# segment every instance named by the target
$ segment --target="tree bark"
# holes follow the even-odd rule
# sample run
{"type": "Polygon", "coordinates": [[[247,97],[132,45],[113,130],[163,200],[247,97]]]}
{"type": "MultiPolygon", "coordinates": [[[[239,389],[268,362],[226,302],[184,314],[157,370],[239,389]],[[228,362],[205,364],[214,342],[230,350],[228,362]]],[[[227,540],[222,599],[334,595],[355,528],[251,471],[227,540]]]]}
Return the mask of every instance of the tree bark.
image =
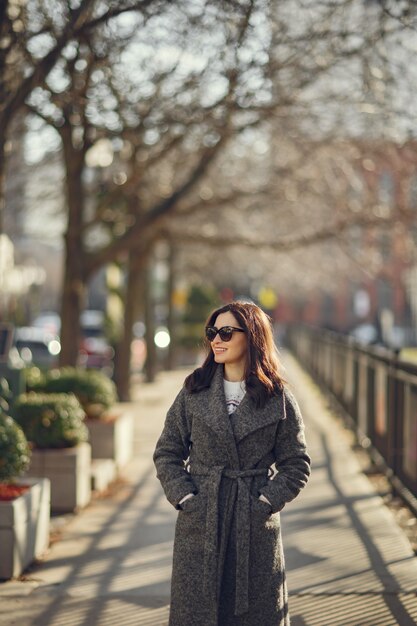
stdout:
{"type": "Polygon", "coordinates": [[[84,194],[82,180],[82,172],[84,164],[84,155],[82,150],[74,149],[72,141],[72,130],[69,124],[65,124],[60,130],[63,143],[63,149],[66,171],[66,188],[68,212],[68,223],[65,235],[65,245],[66,249],[61,307],[61,342],[60,365],[76,365],[81,337],[80,320],[80,314],[84,307],[87,277],[85,270],[85,255],[83,251],[82,226],[84,202],[84,194]]]}
{"type": "Polygon", "coordinates": [[[115,357],[114,380],[116,385],[119,398],[122,401],[130,401],[130,374],[131,348],[133,337],[133,325],[138,316],[138,312],[144,277],[144,269],[146,265],[146,252],[138,252],[136,251],[129,254],[127,265],[127,279],[124,303],[124,319],[123,332],[121,337],[115,348],[115,357]]]}
{"type": "Polygon", "coordinates": [[[147,354],[146,352],[145,371],[145,376],[146,382],[153,382],[155,379],[157,371],[157,354],[154,340],[155,330],[154,305],[152,290],[151,269],[149,259],[147,265],[144,271],[144,307],[146,332],[145,337],[147,354]]]}
{"type": "Polygon", "coordinates": [[[59,362],[60,366],[69,365],[75,366],[77,362],[80,342],[81,340],[80,317],[83,308],[86,289],[86,284],[75,255],[77,249],[72,240],[67,244],[61,304],[61,350],[59,362]]]}
{"type": "Polygon", "coordinates": [[[3,222],[4,220],[5,196],[5,179],[6,161],[5,146],[6,142],[6,138],[4,132],[0,132],[0,235],[3,234],[3,230],[4,226],[3,222]]]}
{"type": "Polygon", "coordinates": [[[175,288],[175,258],[176,254],[175,245],[172,240],[169,240],[168,276],[167,291],[167,299],[168,311],[167,324],[170,340],[166,362],[166,366],[169,371],[175,367],[176,349],[176,338],[175,315],[173,299],[175,288]]]}

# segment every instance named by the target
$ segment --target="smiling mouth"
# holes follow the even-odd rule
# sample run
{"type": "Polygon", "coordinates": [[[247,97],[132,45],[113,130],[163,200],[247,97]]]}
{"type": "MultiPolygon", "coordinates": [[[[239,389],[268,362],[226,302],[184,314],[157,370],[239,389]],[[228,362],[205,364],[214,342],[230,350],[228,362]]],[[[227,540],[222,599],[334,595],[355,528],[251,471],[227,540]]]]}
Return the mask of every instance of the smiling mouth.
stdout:
{"type": "Polygon", "coordinates": [[[215,353],[222,353],[228,350],[225,348],[215,348],[213,349],[215,353]]]}

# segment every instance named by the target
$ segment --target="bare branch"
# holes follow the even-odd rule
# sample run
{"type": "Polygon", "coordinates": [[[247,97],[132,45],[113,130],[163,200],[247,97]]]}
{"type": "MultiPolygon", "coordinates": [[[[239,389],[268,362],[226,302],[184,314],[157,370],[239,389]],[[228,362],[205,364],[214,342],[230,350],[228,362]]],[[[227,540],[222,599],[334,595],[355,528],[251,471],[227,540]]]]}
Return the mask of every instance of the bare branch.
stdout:
{"type": "Polygon", "coordinates": [[[122,236],[105,248],[94,254],[90,254],[86,264],[86,272],[89,276],[96,270],[107,262],[114,259],[120,254],[134,248],[137,244],[139,237],[143,236],[145,230],[151,226],[156,227],[159,220],[167,216],[174,208],[179,200],[189,192],[201,178],[214,158],[227,137],[225,134],[214,147],[206,150],[200,158],[198,163],[186,180],[170,197],[164,200],[142,215],[130,229],[122,236]]]}
{"type": "MultiPolygon", "coordinates": [[[[373,215],[367,216],[353,216],[349,218],[341,219],[334,224],[309,233],[299,233],[294,236],[276,240],[264,240],[250,239],[246,237],[242,237],[234,233],[233,236],[225,236],[222,234],[217,234],[208,236],[201,233],[176,233],[170,232],[170,236],[175,238],[175,241],[182,243],[202,244],[210,246],[223,248],[228,247],[240,246],[252,249],[268,249],[280,252],[285,252],[320,243],[338,237],[344,232],[353,226],[368,227],[387,227],[392,225],[400,217],[398,215],[385,218],[373,215]]],[[[401,211],[401,219],[408,215],[410,218],[414,217],[413,212],[401,211]]]]}

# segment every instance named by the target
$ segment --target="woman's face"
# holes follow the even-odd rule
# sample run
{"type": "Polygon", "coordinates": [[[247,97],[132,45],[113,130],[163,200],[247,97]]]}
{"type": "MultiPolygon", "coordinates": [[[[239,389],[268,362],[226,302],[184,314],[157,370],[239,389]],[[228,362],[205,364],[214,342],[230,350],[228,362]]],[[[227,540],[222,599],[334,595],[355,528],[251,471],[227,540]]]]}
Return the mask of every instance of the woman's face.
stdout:
{"type": "MultiPolygon", "coordinates": [[[[244,368],[246,363],[247,345],[247,338],[245,333],[239,332],[234,332],[230,341],[222,341],[218,333],[211,343],[211,347],[213,351],[215,362],[227,365],[239,366],[244,368]]],[[[218,315],[213,324],[217,329],[227,326],[232,326],[237,328],[241,328],[241,326],[231,312],[227,311],[218,315]]]]}

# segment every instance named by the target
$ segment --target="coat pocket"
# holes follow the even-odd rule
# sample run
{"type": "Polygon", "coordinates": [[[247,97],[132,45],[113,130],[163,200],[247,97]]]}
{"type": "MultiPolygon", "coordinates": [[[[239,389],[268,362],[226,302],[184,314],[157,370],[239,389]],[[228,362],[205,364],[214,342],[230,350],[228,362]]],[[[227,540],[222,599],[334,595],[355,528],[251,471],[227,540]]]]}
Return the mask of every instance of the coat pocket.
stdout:
{"type": "Polygon", "coordinates": [[[268,503],[264,502],[257,497],[251,494],[251,511],[253,515],[265,517],[265,519],[269,518],[272,514],[272,507],[268,503]]]}
{"type": "Polygon", "coordinates": [[[203,507],[204,499],[200,494],[198,494],[184,501],[181,505],[180,513],[190,513],[194,511],[198,510],[203,507]]]}

